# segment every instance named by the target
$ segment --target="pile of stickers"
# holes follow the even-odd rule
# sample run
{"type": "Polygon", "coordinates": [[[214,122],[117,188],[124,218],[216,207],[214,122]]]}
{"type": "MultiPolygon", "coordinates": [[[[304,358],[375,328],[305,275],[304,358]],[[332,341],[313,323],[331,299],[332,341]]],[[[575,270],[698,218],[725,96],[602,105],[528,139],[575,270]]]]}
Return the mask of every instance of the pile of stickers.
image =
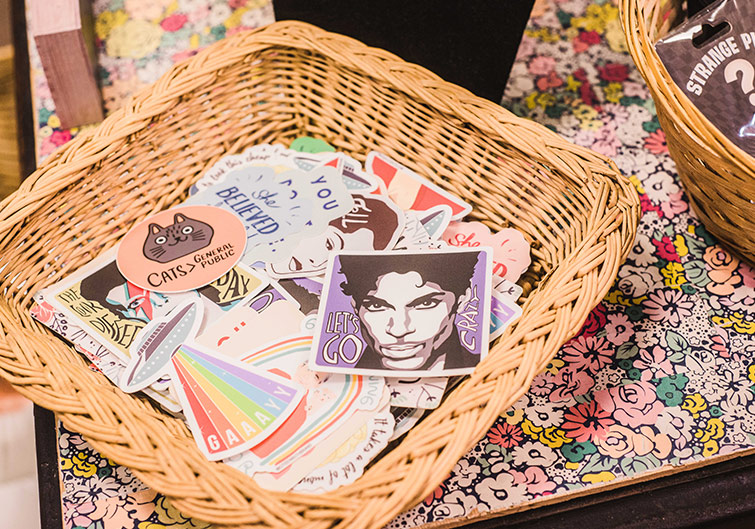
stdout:
{"type": "Polygon", "coordinates": [[[234,466],[268,489],[323,492],[354,481],[387,444],[407,432],[429,410],[437,407],[451,385],[473,369],[487,355],[489,343],[522,313],[516,302],[522,291],[515,283],[530,264],[529,245],[519,231],[509,228],[493,234],[483,223],[462,221],[472,207],[382,154],[370,153],[364,166],[319,140],[303,137],[290,146],[260,145],[220,160],[193,187],[186,203],[149,217],[129,230],[116,248],[36,295],[32,316],[74,345],[92,364],[125,392],[142,392],[170,412],[185,419],[205,457],[234,466]]]}

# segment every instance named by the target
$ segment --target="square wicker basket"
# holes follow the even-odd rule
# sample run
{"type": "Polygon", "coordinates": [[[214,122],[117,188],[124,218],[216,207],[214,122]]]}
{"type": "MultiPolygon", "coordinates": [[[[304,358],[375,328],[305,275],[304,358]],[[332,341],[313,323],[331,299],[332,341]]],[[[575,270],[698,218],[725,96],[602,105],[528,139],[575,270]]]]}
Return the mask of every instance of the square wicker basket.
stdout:
{"type": "Polygon", "coordinates": [[[672,79],[654,48],[654,43],[668,32],[683,14],[681,0],[621,0],[618,4],[629,51],[639,72],[646,82],[655,104],[659,122],[666,135],[669,152],[675,163],[690,204],[708,230],[723,243],[751,263],[755,265],[755,159],[737,146],[711,123],[672,79]]]}
{"type": "Polygon", "coordinates": [[[177,67],[98,126],[61,149],[0,206],[0,284],[5,295],[0,302],[0,373],[37,404],[56,411],[66,427],[82,433],[100,453],[129,468],[149,486],[165,494],[182,513],[220,525],[271,527],[379,527],[423,498],[446,477],[455,463],[524,391],[607,291],[634,239],[639,215],[639,197],[611,162],[505,110],[388,53],[302,23],[285,22],[225,39],[177,67]],[[493,228],[516,227],[532,243],[532,265],[523,280],[523,317],[494,343],[489,356],[448,399],[352,485],[319,496],[269,492],[258,487],[252,479],[223,464],[208,462],[199,452],[184,423],[156,409],[147,399],[125,394],[88,368],[81,356],[28,316],[33,292],[60,279],[113,245],[137,220],[185,200],[189,186],[222,156],[261,142],[289,142],[302,133],[321,138],[361,161],[371,149],[382,151],[474,205],[473,216],[493,228]]]}

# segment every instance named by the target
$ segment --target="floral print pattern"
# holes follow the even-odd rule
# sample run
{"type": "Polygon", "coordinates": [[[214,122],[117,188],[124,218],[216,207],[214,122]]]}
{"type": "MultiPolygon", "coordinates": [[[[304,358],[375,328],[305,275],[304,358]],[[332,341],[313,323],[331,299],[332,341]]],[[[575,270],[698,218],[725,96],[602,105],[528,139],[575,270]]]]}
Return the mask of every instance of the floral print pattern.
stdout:
{"type": "Polygon", "coordinates": [[[542,16],[530,19],[503,103],[518,114],[541,122],[574,142],[613,158],[640,194],[643,215],[633,249],[606,298],[592,312],[578,335],[565,345],[546,371],[536,377],[529,392],[501,417],[482,441],[457,464],[437,495],[392,521],[391,528],[412,527],[474,512],[505,509],[547,495],[567,492],[632,476],[667,465],[679,465],[755,446],[755,293],[752,268],[717,243],[696,219],[680,185],[648,92],[626,53],[616,7],[608,1],[556,0],[542,16]]]}
{"type": "MultiPolygon", "coordinates": [[[[274,20],[271,0],[93,0],[95,42],[98,58],[98,78],[106,112],[116,110],[127,98],[155,81],[175,63],[195,54],[208,45],[229,35],[268,24],[274,20]]],[[[58,147],[68,142],[86,128],[62,129],[33,40],[29,38],[33,91],[36,109],[35,118],[37,125],[37,157],[41,162],[58,147]]]]}
{"type": "MultiPolygon", "coordinates": [[[[653,102],[628,53],[615,6],[607,0],[549,0],[549,6],[533,16],[522,40],[503,103],[516,114],[536,120],[582,146],[611,157],[639,192],[643,214],[634,246],[605,299],[593,310],[581,330],[534,380],[530,391],[498,419],[484,438],[456,464],[448,478],[419,505],[396,518],[389,526],[394,529],[511,507],[549,495],[560,494],[631,477],[667,465],[681,465],[755,446],[755,270],[717,243],[691,212],[657,119],[653,102]]],[[[269,8],[250,1],[166,0],[97,0],[96,7],[103,90],[109,108],[143,84],[155,80],[169,65],[222,36],[269,20],[269,8]]],[[[98,455],[79,435],[61,428],[60,447],[66,529],[191,528],[207,526],[183,517],[159,495],[143,486],[129,471],[98,455]]],[[[42,156],[78,132],[61,130],[38,72],[36,82],[42,156]]]]}

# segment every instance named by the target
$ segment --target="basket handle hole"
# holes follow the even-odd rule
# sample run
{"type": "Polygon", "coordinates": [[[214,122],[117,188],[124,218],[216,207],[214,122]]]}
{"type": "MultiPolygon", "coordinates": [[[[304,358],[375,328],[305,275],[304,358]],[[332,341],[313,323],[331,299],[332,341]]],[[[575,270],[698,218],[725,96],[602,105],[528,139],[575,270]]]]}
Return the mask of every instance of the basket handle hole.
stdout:
{"type": "Polygon", "coordinates": [[[714,26],[707,24],[702,24],[701,31],[694,36],[692,40],[693,45],[698,49],[705,46],[726,33],[731,29],[731,25],[725,21],[714,26]]]}

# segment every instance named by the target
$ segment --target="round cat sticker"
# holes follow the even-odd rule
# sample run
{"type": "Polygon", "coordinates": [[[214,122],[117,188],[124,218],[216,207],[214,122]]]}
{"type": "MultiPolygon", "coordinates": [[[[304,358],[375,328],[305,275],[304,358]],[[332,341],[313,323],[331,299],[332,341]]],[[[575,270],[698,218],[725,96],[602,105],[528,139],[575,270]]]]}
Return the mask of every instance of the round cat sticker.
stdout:
{"type": "Polygon", "coordinates": [[[198,205],[173,208],[149,217],[131,229],[121,241],[116,257],[117,265],[122,275],[130,282],[143,289],[164,293],[182,292],[199,288],[219,278],[237,264],[243,255],[246,243],[246,231],[239,217],[223,209],[212,206],[198,205]]]}

